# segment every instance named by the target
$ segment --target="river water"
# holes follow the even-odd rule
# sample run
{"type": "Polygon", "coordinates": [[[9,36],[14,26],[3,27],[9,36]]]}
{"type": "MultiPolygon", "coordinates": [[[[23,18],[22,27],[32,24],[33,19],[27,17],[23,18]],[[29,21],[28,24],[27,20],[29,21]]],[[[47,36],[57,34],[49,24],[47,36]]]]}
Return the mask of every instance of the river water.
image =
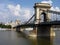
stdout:
{"type": "Polygon", "coordinates": [[[18,33],[15,31],[0,31],[0,45],[60,45],[60,31],[55,31],[56,35],[57,36],[53,37],[55,38],[50,41],[50,39],[48,38],[41,38],[37,40],[33,39],[29,39],[25,37],[22,33],[18,33]],[[38,41],[39,40],[41,41],[38,41]]]}

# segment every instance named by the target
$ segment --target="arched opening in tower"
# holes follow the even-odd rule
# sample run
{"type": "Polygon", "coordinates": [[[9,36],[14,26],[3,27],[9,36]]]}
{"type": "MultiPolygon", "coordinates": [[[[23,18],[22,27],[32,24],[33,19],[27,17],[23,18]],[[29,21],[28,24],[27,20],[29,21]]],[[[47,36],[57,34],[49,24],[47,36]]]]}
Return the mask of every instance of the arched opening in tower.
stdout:
{"type": "Polygon", "coordinates": [[[47,15],[45,11],[43,9],[43,13],[42,11],[40,18],[41,19],[40,22],[47,22],[47,15]]]}

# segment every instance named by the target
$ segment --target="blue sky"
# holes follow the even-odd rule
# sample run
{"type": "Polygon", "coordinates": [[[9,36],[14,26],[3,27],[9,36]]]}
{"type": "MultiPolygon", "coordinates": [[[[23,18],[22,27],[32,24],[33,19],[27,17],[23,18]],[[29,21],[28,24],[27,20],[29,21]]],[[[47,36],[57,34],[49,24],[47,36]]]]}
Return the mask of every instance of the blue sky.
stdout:
{"type": "Polygon", "coordinates": [[[53,7],[52,6],[52,10],[59,10],[60,12],[60,0],[0,0],[0,22],[10,22],[11,20],[14,21],[17,19],[21,20],[22,22],[22,20],[27,21],[34,13],[34,7],[33,9],[34,3],[38,2],[49,1],[51,1],[48,3],[51,3],[53,7]]]}

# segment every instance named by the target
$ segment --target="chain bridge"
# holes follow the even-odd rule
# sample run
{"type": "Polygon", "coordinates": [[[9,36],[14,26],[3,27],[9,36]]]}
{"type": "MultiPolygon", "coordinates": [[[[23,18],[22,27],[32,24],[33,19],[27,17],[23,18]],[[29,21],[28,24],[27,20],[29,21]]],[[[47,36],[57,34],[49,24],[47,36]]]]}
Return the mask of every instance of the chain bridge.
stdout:
{"type": "Polygon", "coordinates": [[[34,7],[35,11],[34,15],[32,16],[31,17],[28,21],[20,25],[16,26],[16,30],[19,31],[21,31],[22,29],[22,31],[26,28],[33,28],[33,32],[34,30],[36,35],[45,36],[53,36],[54,33],[53,28],[54,27],[58,27],[60,24],[60,11],[56,11],[50,10],[51,6],[50,4],[46,3],[35,3],[34,7]]]}

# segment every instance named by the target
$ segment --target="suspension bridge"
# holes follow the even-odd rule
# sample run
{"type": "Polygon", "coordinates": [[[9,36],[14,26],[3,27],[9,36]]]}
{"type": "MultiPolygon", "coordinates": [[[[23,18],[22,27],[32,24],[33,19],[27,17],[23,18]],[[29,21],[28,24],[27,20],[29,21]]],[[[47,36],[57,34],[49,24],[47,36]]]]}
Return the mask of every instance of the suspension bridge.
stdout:
{"type": "Polygon", "coordinates": [[[59,11],[55,11],[51,10],[50,11],[51,5],[47,3],[35,3],[34,7],[35,11],[35,13],[27,22],[20,25],[16,26],[16,31],[26,30],[24,29],[27,28],[33,28],[33,31],[35,31],[36,35],[45,36],[53,36],[54,31],[53,30],[53,26],[55,26],[60,25],[60,17],[59,19],[60,15],[60,12],[59,11]]]}

